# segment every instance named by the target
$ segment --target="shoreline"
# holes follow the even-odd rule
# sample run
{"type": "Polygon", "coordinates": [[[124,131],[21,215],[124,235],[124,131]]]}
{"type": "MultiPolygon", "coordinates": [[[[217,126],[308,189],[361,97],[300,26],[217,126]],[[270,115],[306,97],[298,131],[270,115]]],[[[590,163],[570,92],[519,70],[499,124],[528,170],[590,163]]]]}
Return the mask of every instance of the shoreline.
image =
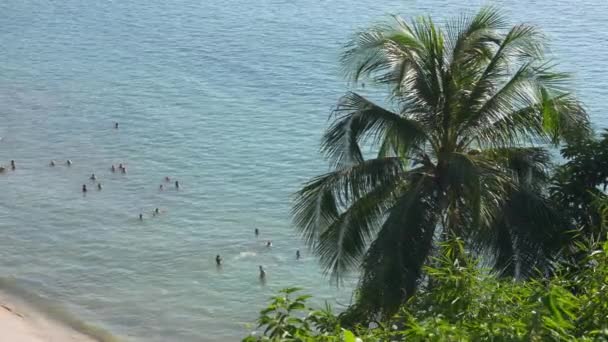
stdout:
{"type": "Polygon", "coordinates": [[[22,301],[11,296],[3,292],[0,292],[0,340],[19,342],[92,342],[99,341],[55,320],[44,315],[22,301]]]}
{"type": "Polygon", "coordinates": [[[18,286],[15,279],[0,277],[0,341],[23,342],[115,342],[122,341],[103,329],[87,323],[63,309],[60,304],[56,304],[41,297],[35,293],[18,286]]]}

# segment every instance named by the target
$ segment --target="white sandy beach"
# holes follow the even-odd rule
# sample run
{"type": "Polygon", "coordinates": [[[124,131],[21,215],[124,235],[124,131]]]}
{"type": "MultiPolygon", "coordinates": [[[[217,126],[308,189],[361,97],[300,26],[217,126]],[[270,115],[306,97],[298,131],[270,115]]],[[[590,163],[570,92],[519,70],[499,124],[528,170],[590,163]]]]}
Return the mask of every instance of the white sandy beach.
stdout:
{"type": "Polygon", "coordinates": [[[49,319],[29,308],[25,305],[0,293],[0,342],[94,342],[93,339],[49,319]]]}

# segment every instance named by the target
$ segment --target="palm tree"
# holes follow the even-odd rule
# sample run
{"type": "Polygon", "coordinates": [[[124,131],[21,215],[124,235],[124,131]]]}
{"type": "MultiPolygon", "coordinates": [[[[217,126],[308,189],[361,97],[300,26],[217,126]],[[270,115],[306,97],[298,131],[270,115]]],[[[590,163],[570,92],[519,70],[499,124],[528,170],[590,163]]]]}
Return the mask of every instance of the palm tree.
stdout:
{"type": "Polygon", "coordinates": [[[578,100],[566,90],[568,75],[552,71],[554,67],[545,60],[543,35],[534,27],[523,24],[508,28],[504,17],[495,8],[484,8],[475,15],[458,17],[441,27],[425,16],[408,22],[396,16],[390,24],[377,26],[358,34],[347,46],[342,59],[347,77],[354,82],[364,81],[388,88],[389,94],[384,107],[353,91],[343,96],[331,116],[332,123],[323,136],[321,149],[331,163],[333,170],[310,181],[297,193],[293,210],[295,224],[333,279],[340,280],[349,270],[361,270],[356,308],[367,314],[392,314],[415,290],[422,278],[422,266],[429,261],[439,242],[454,238],[462,239],[469,250],[483,256],[502,274],[521,277],[544,265],[558,240],[555,233],[560,229],[558,218],[542,192],[550,156],[541,146],[575,138],[590,131],[588,117],[578,100]]]}

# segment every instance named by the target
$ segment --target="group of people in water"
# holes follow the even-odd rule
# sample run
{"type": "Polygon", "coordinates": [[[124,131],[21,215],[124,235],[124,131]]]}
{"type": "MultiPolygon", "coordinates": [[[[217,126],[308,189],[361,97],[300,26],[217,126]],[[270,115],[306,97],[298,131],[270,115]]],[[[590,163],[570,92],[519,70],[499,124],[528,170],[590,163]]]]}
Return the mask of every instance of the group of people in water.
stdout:
{"type": "MultiPolygon", "coordinates": [[[[49,166],[53,167],[56,166],[56,162],[53,160],[51,160],[49,164],[49,166]]],[[[69,158],[66,162],[67,167],[72,165],[72,162],[69,158]]]]}
{"type": "MultiPolygon", "coordinates": [[[[174,183],[176,189],[179,189],[180,186],[178,181],[176,180],[174,183]]],[[[167,176],[164,178],[165,182],[170,183],[171,181],[170,177],[167,176]]],[[[163,184],[160,184],[159,189],[161,191],[165,190],[163,184]]]]}
{"type": "MultiPolygon", "coordinates": [[[[259,277],[261,280],[265,280],[266,276],[266,272],[262,265],[259,265],[259,277]]],[[[218,268],[223,265],[223,258],[218,254],[215,259],[216,263],[216,265],[218,268]]],[[[296,250],[296,260],[300,260],[301,256],[300,249],[296,250]]],[[[267,240],[265,244],[267,248],[273,247],[272,246],[272,242],[271,240],[267,240]]],[[[255,236],[258,237],[259,235],[259,229],[255,227],[254,232],[255,236]]]]}
{"type": "MultiPolygon", "coordinates": [[[[122,174],[127,174],[126,167],[121,163],[116,167],[113,163],[110,169],[112,173],[116,173],[119,169],[122,174]]],[[[152,214],[154,216],[158,216],[161,212],[159,208],[155,208],[152,214]]],[[[93,181],[98,181],[96,176],[94,173],[88,178],[93,181]]],[[[82,192],[85,193],[87,192],[87,188],[86,184],[82,184],[82,192]]],[[[180,186],[179,181],[176,180],[174,183],[176,189],[179,189],[180,186]]],[[[164,179],[167,183],[171,182],[171,178],[165,175],[164,179]]],[[[97,182],[97,186],[98,190],[102,190],[102,186],[100,182],[97,182]]],[[[140,213],[138,217],[141,222],[144,218],[143,213],[140,213]]],[[[160,191],[164,190],[163,184],[160,185],[160,191]]]]}
{"type": "MultiPolygon", "coordinates": [[[[121,162],[118,166],[118,169],[122,174],[126,174],[127,172],[126,168],[121,162]]],[[[96,182],[97,180],[97,176],[93,172],[89,178],[90,180],[96,182]]],[[[110,169],[113,174],[117,171],[117,168],[112,164],[110,169]]],[[[82,184],[82,192],[85,193],[87,192],[87,188],[86,184],[82,184]]],[[[103,189],[101,182],[97,182],[97,187],[98,191],[103,189]]],[[[66,164],[70,166],[72,165],[72,161],[71,160],[67,160],[66,164]]],[[[55,166],[55,163],[52,159],[49,165],[51,166],[55,166]]]]}
{"type": "MultiPolygon", "coordinates": [[[[116,167],[113,163],[110,168],[112,173],[119,172],[123,174],[127,173],[127,167],[121,163],[116,167]]],[[[92,173],[89,179],[92,181],[97,182],[97,189],[102,190],[103,188],[101,182],[98,182],[95,173],[92,173]]],[[[259,264],[259,278],[264,281],[266,277],[266,272],[263,266],[259,264]]],[[[215,259],[217,267],[223,266],[223,258],[218,254],[215,259]]],[[[16,170],[16,164],[15,160],[10,160],[10,166],[12,170],[16,170]]],[[[159,208],[155,208],[152,214],[154,216],[158,216],[161,212],[159,208]]],[[[82,184],[82,192],[86,194],[88,190],[86,184],[82,184]]],[[[272,248],[272,241],[268,240],[265,244],[266,248],[272,248]]],[[[299,250],[296,250],[296,260],[301,259],[301,254],[299,250]]],[[[57,166],[55,160],[50,160],[49,166],[53,167],[57,166]]],[[[179,181],[175,180],[174,185],[175,189],[179,189],[180,187],[179,181]]],[[[255,236],[258,237],[260,233],[259,229],[255,227],[254,232],[255,236]]],[[[163,178],[166,183],[171,183],[171,178],[167,176],[163,178]]],[[[74,163],[69,159],[64,163],[69,167],[74,163]]],[[[165,188],[164,184],[159,184],[159,191],[163,191],[165,188]]],[[[144,216],[141,212],[138,217],[140,221],[143,221],[144,216]]],[[[4,172],[7,168],[0,166],[0,173],[4,172]]],[[[116,121],[113,128],[118,129],[119,125],[116,121]]]]}

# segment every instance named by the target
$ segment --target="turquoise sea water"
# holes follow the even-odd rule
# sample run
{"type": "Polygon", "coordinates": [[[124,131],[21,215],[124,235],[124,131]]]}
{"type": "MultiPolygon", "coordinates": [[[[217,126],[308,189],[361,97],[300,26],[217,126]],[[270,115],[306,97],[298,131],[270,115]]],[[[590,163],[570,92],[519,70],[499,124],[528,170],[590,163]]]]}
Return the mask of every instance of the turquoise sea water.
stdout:
{"type": "MultiPolygon", "coordinates": [[[[406,16],[429,13],[440,18],[476,8],[487,2],[434,0],[417,1],[271,0],[249,1],[164,0],[102,1],[56,0],[3,0],[0,11],[0,165],[16,159],[18,170],[0,175],[0,276],[24,291],[32,292],[70,312],[73,316],[130,341],[234,341],[242,337],[269,296],[282,287],[298,285],[339,307],[350,300],[350,284],[340,289],[330,286],[314,259],[304,249],[289,221],[290,195],[309,177],[328,169],[318,153],[318,142],[330,110],[347,87],[341,78],[337,62],[341,46],[354,31],[395,12],[406,16]],[[177,192],[168,183],[164,192],[157,191],[165,175],[180,181],[182,188],[177,192]],[[125,162],[129,174],[111,174],[109,166],[125,162]],[[265,285],[257,280],[257,265],[264,265],[269,274],[265,285]],[[95,172],[105,188],[99,193],[87,177],[95,172]],[[226,264],[218,271],[213,260],[219,252],[226,264]],[[154,219],[150,213],[157,206],[164,212],[154,219]],[[303,259],[295,262],[295,250],[303,250],[303,259]],[[79,191],[83,183],[90,187],[86,197],[79,191]],[[263,246],[266,238],[274,241],[271,250],[263,246]],[[258,240],[253,236],[254,226],[262,230],[258,240]],[[52,158],[59,163],[54,169],[47,166],[52,158]],[[67,158],[75,163],[69,168],[63,164],[67,158]],[[142,223],[136,217],[141,211],[146,216],[142,223]],[[113,129],[113,121],[121,123],[118,130],[113,129]]],[[[553,53],[563,69],[576,73],[575,86],[598,127],[607,127],[608,45],[608,1],[519,0],[498,2],[514,22],[526,21],[540,25],[551,39],[553,53]]]]}

